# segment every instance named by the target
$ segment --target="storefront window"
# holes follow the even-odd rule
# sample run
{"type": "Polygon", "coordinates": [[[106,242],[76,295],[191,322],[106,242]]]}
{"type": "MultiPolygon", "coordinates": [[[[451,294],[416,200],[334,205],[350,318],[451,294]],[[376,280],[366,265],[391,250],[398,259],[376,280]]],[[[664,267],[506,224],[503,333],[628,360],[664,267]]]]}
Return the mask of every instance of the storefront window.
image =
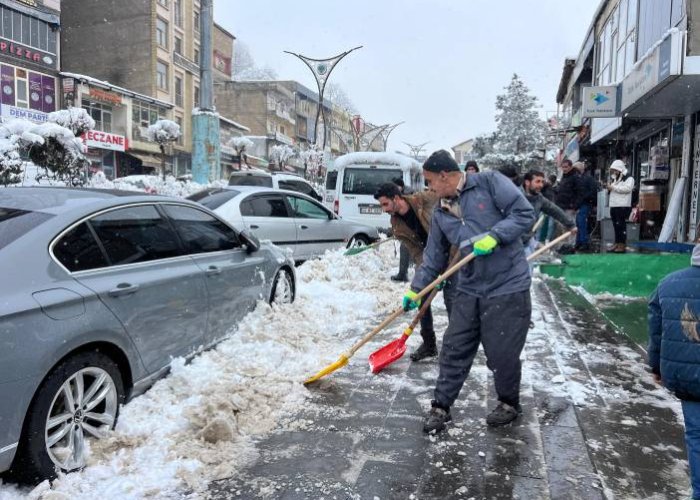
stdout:
{"type": "Polygon", "coordinates": [[[165,108],[151,104],[134,101],[132,105],[132,121],[133,133],[135,137],[145,140],[145,138],[142,133],[150,125],[154,123],[158,120],[166,117],[166,112],[165,108]]]}
{"type": "Polygon", "coordinates": [[[112,131],[112,113],[113,109],[112,106],[103,104],[83,98],[82,101],[82,106],[95,121],[95,130],[111,133],[112,131]]]}

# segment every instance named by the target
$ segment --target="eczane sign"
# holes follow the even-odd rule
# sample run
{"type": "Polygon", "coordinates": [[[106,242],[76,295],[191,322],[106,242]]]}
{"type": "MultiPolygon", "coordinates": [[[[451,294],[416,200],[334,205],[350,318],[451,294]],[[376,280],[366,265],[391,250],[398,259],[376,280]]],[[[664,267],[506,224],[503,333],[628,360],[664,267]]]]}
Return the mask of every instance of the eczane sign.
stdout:
{"type": "Polygon", "coordinates": [[[81,138],[88,148],[97,148],[123,152],[127,149],[127,139],[123,136],[99,131],[91,130],[82,135],[81,138]]]}

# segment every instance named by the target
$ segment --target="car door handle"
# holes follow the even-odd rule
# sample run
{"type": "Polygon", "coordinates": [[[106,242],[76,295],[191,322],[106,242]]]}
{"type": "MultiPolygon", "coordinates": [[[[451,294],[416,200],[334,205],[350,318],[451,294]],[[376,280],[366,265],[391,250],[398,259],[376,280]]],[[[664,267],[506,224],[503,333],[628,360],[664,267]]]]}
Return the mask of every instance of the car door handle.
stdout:
{"type": "Polygon", "coordinates": [[[137,284],[123,283],[119,283],[116,287],[108,291],[108,295],[111,297],[116,297],[129,295],[134,293],[139,290],[139,285],[137,284]]]}
{"type": "Polygon", "coordinates": [[[300,229],[304,230],[309,228],[307,227],[309,226],[304,225],[300,225],[300,229]]]}
{"type": "Polygon", "coordinates": [[[213,276],[221,274],[221,270],[218,266],[210,265],[204,273],[208,276],[213,276]]]}
{"type": "Polygon", "coordinates": [[[250,229],[259,229],[259,226],[257,225],[251,224],[250,227],[250,229]]]}

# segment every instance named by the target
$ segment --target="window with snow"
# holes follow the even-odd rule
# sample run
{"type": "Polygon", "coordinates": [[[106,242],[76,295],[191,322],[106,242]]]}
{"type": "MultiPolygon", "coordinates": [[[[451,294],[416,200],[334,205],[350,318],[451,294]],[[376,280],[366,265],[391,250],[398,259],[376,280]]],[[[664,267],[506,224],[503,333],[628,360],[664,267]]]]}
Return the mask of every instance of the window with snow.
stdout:
{"type": "Polygon", "coordinates": [[[103,104],[83,98],[82,101],[82,108],[86,110],[86,111],[95,122],[95,130],[111,133],[112,131],[112,106],[103,104]]]}

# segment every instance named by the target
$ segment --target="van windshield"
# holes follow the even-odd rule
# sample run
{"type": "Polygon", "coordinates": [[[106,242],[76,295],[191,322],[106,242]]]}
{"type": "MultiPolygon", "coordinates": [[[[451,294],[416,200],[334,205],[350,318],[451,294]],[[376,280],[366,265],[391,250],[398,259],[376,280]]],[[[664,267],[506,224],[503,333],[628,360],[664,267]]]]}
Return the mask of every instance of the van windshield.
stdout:
{"type": "Polygon", "coordinates": [[[396,178],[403,179],[403,172],[399,169],[383,169],[361,168],[347,168],[344,172],[342,191],[345,194],[368,195],[374,195],[381,184],[393,182],[396,178]]]}

